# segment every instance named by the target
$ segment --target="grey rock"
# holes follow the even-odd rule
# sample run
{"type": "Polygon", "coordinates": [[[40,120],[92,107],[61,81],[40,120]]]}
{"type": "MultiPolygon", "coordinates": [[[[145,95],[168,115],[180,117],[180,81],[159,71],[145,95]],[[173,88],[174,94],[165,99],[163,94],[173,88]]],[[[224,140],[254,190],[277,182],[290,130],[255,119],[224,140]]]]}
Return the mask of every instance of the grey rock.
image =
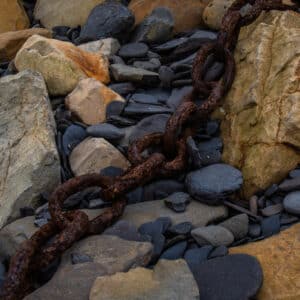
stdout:
{"type": "Polygon", "coordinates": [[[177,108],[185,96],[190,93],[193,89],[193,87],[191,86],[187,86],[182,88],[177,88],[173,89],[171,94],[168,100],[167,101],[167,105],[172,108],[175,109],[177,108]]]}
{"type": "Polygon", "coordinates": [[[181,223],[174,225],[169,228],[168,227],[167,234],[170,235],[185,235],[189,234],[192,229],[193,228],[192,223],[188,222],[184,222],[182,223],[181,223]]]}
{"type": "Polygon", "coordinates": [[[190,268],[193,273],[199,268],[199,264],[201,264],[201,262],[205,261],[208,259],[209,255],[213,249],[213,246],[209,245],[198,248],[196,248],[187,250],[185,254],[184,253],[184,258],[188,264],[190,268]]]}
{"type": "Polygon", "coordinates": [[[130,58],[134,58],[145,57],[149,49],[149,47],[144,43],[130,43],[122,46],[119,51],[118,54],[120,56],[127,59],[130,58]]]}
{"type": "Polygon", "coordinates": [[[210,225],[206,227],[198,227],[200,228],[193,229],[191,233],[193,237],[200,246],[209,245],[216,246],[214,247],[223,245],[227,246],[234,242],[234,237],[232,233],[227,229],[221,226],[211,225],[210,225]]]}
{"type": "Polygon", "coordinates": [[[261,234],[261,226],[258,224],[250,224],[249,227],[248,233],[250,237],[255,238],[259,237],[261,234]]]}
{"type": "Polygon", "coordinates": [[[72,253],[71,256],[71,260],[72,264],[76,264],[89,262],[93,262],[93,260],[89,255],[77,253],[72,253]]]}
{"type": "Polygon", "coordinates": [[[189,204],[191,199],[189,195],[185,193],[181,192],[177,192],[179,193],[175,193],[169,196],[165,199],[164,199],[166,206],[172,209],[176,212],[183,212],[186,210],[186,206],[189,204]]]}
{"type": "Polygon", "coordinates": [[[60,163],[55,141],[55,124],[46,86],[42,76],[37,72],[26,70],[15,75],[7,76],[0,79],[0,117],[1,121],[0,128],[0,171],[0,181],[1,191],[0,204],[1,208],[0,215],[0,229],[6,223],[15,219],[19,216],[19,208],[27,206],[36,207],[37,202],[42,192],[51,192],[60,181],[60,163]]]}
{"type": "Polygon", "coordinates": [[[177,243],[166,250],[165,250],[160,257],[160,259],[163,259],[174,260],[182,258],[185,251],[187,247],[187,243],[186,241],[182,241],[182,242],[177,243]]]}
{"type": "Polygon", "coordinates": [[[192,34],[189,38],[192,39],[203,39],[203,42],[208,41],[208,40],[213,41],[217,39],[217,33],[212,31],[206,30],[198,30],[192,34]]]}
{"type": "Polygon", "coordinates": [[[195,58],[197,54],[198,53],[195,53],[181,60],[175,62],[170,65],[170,67],[174,70],[179,66],[185,64],[192,65],[195,58]]]}
{"type": "Polygon", "coordinates": [[[136,29],[133,38],[134,41],[144,41],[148,43],[162,43],[168,40],[172,37],[172,33],[174,26],[174,19],[171,12],[167,8],[163,7],[158,7],[152,11],[152,13],[141,22],[136,29]]]}
{"type": "Polygon", "coordinates": [[[153,95],[149,94],[141,93],[136,93],[131,96],[130,100],[139,103],[146,104],[150,104],[154,105],[157,104],[161,104],[158,102],[158,98],[153,95]]]}
{"type": "Polygon", "coordinates": [[[161,66],[159,70],[159,77],[161,81],[162,86],[168,88],[170,87],[173,80],[175,76],[175,72],[170,67],[166,66],[161,66]]]}
{"type": "Polygon", "coordinates": [[[209,256],[209,259],[212,259],[218,257],[222,257],[228,254],[228,249],[227,247],[222,245],[223,246],[219,246],[212,251],[209,256]]]}
{"type": "Polygon", "coordinates": [[[154,58],[147,61],[135,61],[133,64],[134,67],[144,69],[149,71],[156,72],[159,68],[161,65],[160,61],[158,59],[154,58]]]}
{"type": "Polygon", "coordinates": [[[290,177],[293,178],[300,177],[300,169],[294,169],[296,170],[292,170],[289,174],[290,177]]]}
{"type": "Polygon", "coordinates": [[[167,42],[162,44],[155,47],[154,46],[154,50],[160,53],[165,52],[167,52],[174,49],[179,46],[185,43],[188,39],[187,37],[182,37],[180,38],[171,40],[167,42]]]}
{"type": "Polygon", "coordinates": [[[186,186],[190,195],[198,200],[213,204],[218,203],[219,200],[223,198],[229,194],[234,192],[238,190],[241,186],[243,182],[242,172],[229,165],[223,164],[214,164],[193,172],[189,173],[186,178],[186,186]]]}
{"type": "Polygon", "coordinates": [[[93,41],[105,38],[112,38],[123,39],[126,34],[130,31],[134,23],[134,17],[131,11],[125,6],[121,4],[117,1],[106,1],[103,3],[98,5],[93,9],[88,18],[86,23],[82,28],[78,41],[80,43],[89,41],[93,41]]]}
{"type": "Polygon", "coordinates": [[[287,179],[282,182],[279,186],[279,190],[283,191],[288,192],[300,189],[300,177],[296,177],[292,179],[287,179]]]}
{"type": "Polygon", "coordinates": [[[262,215],[267,217],[270,216],[277,214],[282,212],[284,208],[282,204],[280,203],[277,204],[268,206],[265,208],[260,210],[260,211],[262,215]]]}
{"type": "Polygon", "coordinates": [[[235,239],[235,240],[239,240],[243,238],[247,235],[249,226],[249,219],[247,215],[245,214],[239,214],[219,224],[218,225],[223,227],[229,230],[233,235],[235,239]]]}
{"type": "Polygon", "coordinates": [[[159,81],[159,77],[157,73],[142,69],[124,65],[120,64],[113,64],[110,66],[113,77],[117,81],[127,81],[141,83],[145,85],[150,86],[156,85],[159,81]]]}
{"type": "Polygon", "coordinates": [[[160,114],[171,113],[172,111],[171,109],[165,106],[159,105],[144,104],[138,103],[129,103],[125,108],[123,114],[130,117],[136,117],[140,115],[147,115],[160,114]]]}
{"type": "Polygon", "coordinates": [[[117,93],[121,95],[126,95],[135,91],[136,88],[135,87],[132,83],[128,82],[123,82],[125,83],[116,83],[109,85],[109,88],[116,92],[117,93]]]}
{"type": "Polygon", "coordinates": [[[284,199],[283,204],[285,210],[289,213],[294,214],[298,216],[300,216],[300,191],[290,192],[284,199]]]}
{"type": "Polygon", "coordinates": [[[127,273],[118,273],[112,276],[98,277],[95,282],[91,290],[90,296],[89,300],[121,300],[139,300],[143,299],[152,300],[167,300],[165,299],[180,300],[186,299],[193,300],[200,300],[199,291],[193,276],[184,260],[177,260],[173,261],[165,260],[160,260],[153,270],[142,268],[131,270],[127,273]]]}

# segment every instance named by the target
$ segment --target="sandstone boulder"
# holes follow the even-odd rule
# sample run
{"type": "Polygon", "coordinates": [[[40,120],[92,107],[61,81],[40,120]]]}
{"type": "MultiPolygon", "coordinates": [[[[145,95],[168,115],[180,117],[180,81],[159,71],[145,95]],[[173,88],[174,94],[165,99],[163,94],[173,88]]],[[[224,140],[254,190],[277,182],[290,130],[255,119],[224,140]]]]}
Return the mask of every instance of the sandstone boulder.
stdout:
{"type": "Polygon", "coordinates": [[[293,300],[300,299],[300,224],[297,224],[277,235],[259,242],[247,244],[247,245],[229,249],[231,254],[241,253],[251,255],[256,257],[262,266],[264,279],[262,287],[257,296],[256,300],[293,300]]]}
{"type": "Polygon", "coordinates": [[[15,62],[16,68],[20,71],[27,69],[38,71],[42,74],[46,82],[50,95],[65,95],[72,91],[76,86],[80,79],[90,77],[107,84],[110,80],[108,67],[109,63],[106,57],[100,53],[96,54],[84,51],[75,46],[71,43],[61,41],[53,39],[49,39],[36,35],[30,37],[16,55],[15,62]]]}
{"type": "Polygon", "coordinates": [[[52,29],[52,27],[64,25],[64,26],[75,27],[79,25],[83,26],[93,8],[99,4],[105,1],[103,0],[67,0],[69,1],[61,0],[38,0],[35,7],[34,15],[36,19],[40,20],[43,25],[47,28],[52,29]]]}
{"type": "Polygon", "coordinates": [[[126,159],[120,151],[104,139],[102,138],[88,138],[75,147],[70,156],[70,163],[72,170],[76,176],[92,173],[99,173],[99,171],[107,167],[111,166],[118,167],[123,169],[127,169],[130,165],[129,161],[126,159]]]}
{"type": "Polygon", "coordinates": [[[0,228],[8,221],[15,218],[19,215],[19,208],[26,206],[34,206],[39,198],[41,192],[50,192],[60,182],[60,165],[55,140],[55,124],[44,80],[39,73],[27,70],[16,75],[4,77],[0,79],[0,117],[1,121],[0,128],[0,202],[1,209],[0,214],[0,228]]]}
{"type": "Polygon", "coordinates": [[[49,30],[41,28],[32,28],[30,29],[8,32],[0,34],[0,63],[8,61],[13,59],[18,51],[26,41],[31,36],[36,34],[42,36],[50,38],[52,37],[52,33],[49,30]]]}
{"type": "Polygon", "coordinates": [[[223,160],[241,170],[243,174],[244,182],[243,190],[246,198],[259,190],[264,189],[273,183],[281,181],[300,161],[300,104],[299,100],[300,94],[299,88],[300,78],[300,20],[299,15],[293,12],[272,11],[268,13],[263,13],[255,22],[241,30],[235,54],[236,66],[236,75],[233,85],[226,98],[223,107],[225,115],[221,128],[224,145],[223,160]]]}
{"type": "Polygon", "coordinates": [[[29,21],[28,17],[26,13],[19,0],[1,0],[0,3],[0,33],[11,31],[20,30],[28,28],[30,24],[29,21]]]}
{"type": "Polygon", "coordinates": [[[80,121],[84,122],[85,124],[92,125],[98,124],[106,121],[106,109],[109,104],[113,101],[119,101],[124,102],[124,99],[118,94],[100,82],[92,78],[88,78],[80,81],[77,86],[72,93],[68,95],[65,102],[67,107],[72,113],[78,117],[80,121]]]}
{"type": "Polygon", "coordinates": [[[174,30],[176,33],[196,28],[203,24],[202,17],[202,13],[205,6],[200,0],[185,0],[184,3],[180,0],[155,0],[151,1],[145,0],[132,0],[129,5],[129,7],[135,15],[136,25],[141,23],[145,17],[150,15],[155,8],[160,7],[165,7],[169,9],[173,15],[175,21],[175,25],[174,30]]]}

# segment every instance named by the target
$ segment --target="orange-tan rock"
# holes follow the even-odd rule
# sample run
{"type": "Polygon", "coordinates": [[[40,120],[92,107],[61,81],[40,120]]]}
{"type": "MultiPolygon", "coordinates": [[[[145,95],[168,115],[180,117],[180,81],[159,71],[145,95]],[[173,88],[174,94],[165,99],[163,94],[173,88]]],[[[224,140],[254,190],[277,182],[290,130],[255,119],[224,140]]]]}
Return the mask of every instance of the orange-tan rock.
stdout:
{"type": "Polygon", "coordinates": [[[81,79],[90,77],[107,84],[110,80],[108,67],[109,65],[108,59],[100,53],[94,53],[86,52],[82,50],[70,43],[52,39],[45,38],[35,34],[34,36],[30,37],[16,55],[15,61],[15,65],[18,70],[31,69],[40,72],[43,76],[47,84],[48,90],[51,95],[65,95],[71,92],[76,86],[81,79]]]}
{"type": "Polygon", "coordinates": [[[29,27],[30,23],[27,15],[23,7],[18,0],[1,0],[0,3],[0,33],[4,33],[5,32],[25,29],[29,27]]]}
{"type": "Polygon", "coordinates": [[[52,32],[46,29],[42,28],[33,28],[29,29],[21,30],[17,31],[13,31],[0,34],[0,62],[3,62],[8,61],[13,59],[20,48],[21,48],[28,38],[36,34],[42,36],[49,38],[53,37],[52,36],[52,32]]]}
{"type": "Polygon", "coordinates": [[[260,189],[264,189],[273,183],[277,183],[284,179],[290,170],[296,167],[300,161],[300,64],[300,19],[298,13],[290,12],[273,11],[268,13],[263,13],[255,22],[241,30],[235,54],[236,68],[236,75],[233,85],[225,99],[223,107],[225,116],[221,126],[224,145],[223,160],[241,170],[244,178],[243,193],[247,198],[260,189]]]}
{"type": "Polygon", "coordinates": [[[143,19],[147,16],[150,15],[153,10],[158,7],[167,7],[172,13],[175,20],[174,32],[180,32],[196,28],[203,24],[202,18],[202,14],[205,6],[202,1],[198,0],[184,0],[184,4],[182,0],[151,0],[153,1],[145,0],[132,0],[129,5],[129,7],[135,15],[136,24],[140,24],[143,19]]]}
{"type": "Polygon", "coordinates": [[[256,299],[259,300],[296,300],[300,299],[300,224],[297,224],[277,235],[259,242],[246,244],[248,245],[233,248],[229,249],[231,254],[242,253],[254,256],[258,259],[263,269],[264,280],[263,285],[256,299]]]}
{"type": "Polygon", "coordinates": [[[113,101],[119,101],[124,102],[124,99],[118,94],[100,82],[92,78],[88,78],[80,81],[72,93],[68,95],[65,102],[68,109],[75,115],[79,118],[79,120],[89,125],[93,125],[105,122],[106,118],[106,109],[109,104],[113,101]]]}

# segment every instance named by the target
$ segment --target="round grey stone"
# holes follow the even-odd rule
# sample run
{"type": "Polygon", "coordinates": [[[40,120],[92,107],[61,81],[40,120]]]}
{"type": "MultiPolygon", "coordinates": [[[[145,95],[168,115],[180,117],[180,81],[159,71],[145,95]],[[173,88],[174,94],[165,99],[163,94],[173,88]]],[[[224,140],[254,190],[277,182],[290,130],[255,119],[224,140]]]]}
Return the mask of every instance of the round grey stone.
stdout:
{"type": "Polygon", "coordinates": [[[289,193],[284,199],[283,204],[283,205],[286,211],[292,214],[299,215],[300,215],[300,191],[297,191],[289,193]]]}
{"type": "Polygon", "coordinates": [[[219,224],[221,226],[227,229],[233,234],[235,239],[238,240],[243,238],[247,235],[249,226],[249,219],[247,215],[248,214],[239,214],[219,224]]]}

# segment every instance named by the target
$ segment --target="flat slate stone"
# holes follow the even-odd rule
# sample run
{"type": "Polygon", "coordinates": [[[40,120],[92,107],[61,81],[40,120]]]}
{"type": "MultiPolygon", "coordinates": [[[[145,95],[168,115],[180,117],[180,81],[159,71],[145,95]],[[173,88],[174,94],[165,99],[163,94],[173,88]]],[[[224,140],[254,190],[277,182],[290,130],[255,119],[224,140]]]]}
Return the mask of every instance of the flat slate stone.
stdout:
{"type": "Polygon", "coordinates": [[[283,204],[285,210],[289,213],[294,214],[298,216],[300,216],[300,191],[290,192],[284,199],[283,204]]]}
{"type": "Polygon", "coordinates": [[[172,246],[163,252],[161,256],[160,255],[160,259],[174,260],[182,258],[185,251],[187,247],[187,243],[186,241],[182,241],[172,246]]]}
{"type": "Polygon", "coordinates": [[[146,44],[142,43],[130,43],[122,46],[118,53],[118,55],[124,58],[132,58],[145,57],[149,49],[149,48],[146,44]]]}
{"type": "Polygon", "coordinates": [[[234,242],[234,237],[232,233],[227,229],[221,226],[211,225],[204,227],[199,227],[192,230],[191,234],[196,241],[200,246],[211,245],[217,247],[215,246],[220,246],[222,245],[227,246],[234,242]]]}
{"type": "Polygon", "coordinates": [[[86,133],[90,136],[95,137],[100,137],[105,139],[109,141],[113,140],[111,141],[117,140],[122,138],[125,134],[123,130],[111,124],[105,123],[101,124],[99,124],[90,126],[86,129],[86,133]]]}
{"type": "Polygon", "coordinates": [[[83,127],[76,125],[73,125],[69,126],[63,135],[63,148],[66,154],[69,155],[74,148],[87,137],[87,135],[86,131],[83,127]]]}
{"type": "Polygon", "coordinates": [[[273,215],[273,216],[265,218],[261,221],[262,234],[265,238],[269,237],[280,232],[280,215],[273,215]]]}
{"type": "Polygon", "coordinates": [[[179,193],[175,193],[169,196],[165,199],[164,200],[167,207],[179,213],[185,211],[186,207],[190,202],[190,197],[188,194],[181,192],[177,192],[179,193]]]}
{"type": "Polygon", "coordinates": [[[209,246],[204,246],[200,248],[196,248],[187,250],[185,254],[184,253],[184,258],[188,264],[192,272],[195,273],[199,266],[202,262],[207,260],[211,251],[213,250],[213,246],[207,245],[209,246]]]}
{"type": "Polygon", "coordinates": [[[222,226],[229,230],[234,236],[235,240],[238,240],[243,238],[247,235],[248,231],[249,223],[249,219],[247,215],[248,214],[241,214],[230,218],[219,224],[217,225],[222,226]]]}
{"type": "Polygon", "coordinates": [[[262,284],[263,280],[263,274],[262,269],[257,259],[249,255],[240,254],[236,254],[208,260],[199,264],[198,268],[192,271],[197,282],[199,289],[201,292],[201,300],[247,300],[254,299],[262,284]]]}
{"type": "Polygon", "coordinates": [[[212,204],[216,204],[220,200],[227,196],[227,195],[239,190],[243,182],[242,173],[238,170],[231,166],[226,164],[214,164],[190,173],[187,175],[185,183],[188,191],[191,196],[200,201],[206,202],[212,204]]]}
{"type": "Polygon", "coordinates": [[[228,248],[225,246],[220,246],[216,247],[211,253],[210,252],[209,259],[212,259],[218,257],[222,257],[228,254],[228,248]]]}

